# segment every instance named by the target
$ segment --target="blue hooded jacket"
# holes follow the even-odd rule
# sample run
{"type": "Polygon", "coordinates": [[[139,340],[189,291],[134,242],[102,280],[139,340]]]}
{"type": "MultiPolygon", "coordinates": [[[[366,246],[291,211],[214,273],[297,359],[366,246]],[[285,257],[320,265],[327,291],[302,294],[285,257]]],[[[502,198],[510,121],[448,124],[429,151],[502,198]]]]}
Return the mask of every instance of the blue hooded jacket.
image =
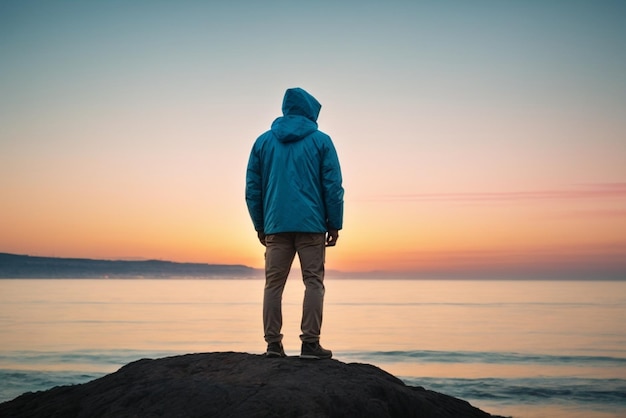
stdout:
{"type": "Polygon", "coordinates": [[[286,91],[282,106],[283,116],[276,119],[272,124],[271,129],[263,134],[255,141],[248,161],[246,180],[246,201],[255,229],[269,235],[284,232],[299,232],[322,233],[332,229],[341,229],[343,221],[343,197],[342,176],[336,151],[330,137],[317,129],[317,120],[321,107],[320,103],[303,89],[293,88],[286,91]]]}

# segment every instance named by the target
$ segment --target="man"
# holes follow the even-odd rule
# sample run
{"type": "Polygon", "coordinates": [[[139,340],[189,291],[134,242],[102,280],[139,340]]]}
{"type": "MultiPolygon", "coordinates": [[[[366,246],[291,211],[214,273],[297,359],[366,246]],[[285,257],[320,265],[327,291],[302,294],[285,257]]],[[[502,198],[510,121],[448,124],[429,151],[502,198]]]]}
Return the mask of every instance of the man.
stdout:
{"type": "Polygon", "coordinates": [[[342,176],[336,151],[330,137],[318,130],[317,119],[322,105],[301,87],[286,90],[282,106],[283,116],[276,119],[269,130],[257,138],[252,149],[247,167],[246,186],[246,203],[260,242],[266,247],[265,262],[265,283],[263,305],[264,338],[267,344],[267,357],[285,357],[282,341],[282,294],[295,254],[299,257],[305,289],[300,338],[302,342],[301,358],[314,359],[332,358],[332,352],[319,344],[322,321],[323,303],[325,288],[323,283],[324,277],[325,247],[336,245],[343,220],[343,197],[342,176]]]}

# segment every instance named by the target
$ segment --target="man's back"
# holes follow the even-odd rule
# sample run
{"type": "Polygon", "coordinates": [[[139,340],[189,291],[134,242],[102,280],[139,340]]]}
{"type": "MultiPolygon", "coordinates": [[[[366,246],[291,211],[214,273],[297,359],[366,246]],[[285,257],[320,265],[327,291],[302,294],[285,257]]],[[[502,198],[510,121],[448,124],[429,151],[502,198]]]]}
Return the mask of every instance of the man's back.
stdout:
{"type": "Polygon", "coordinates": [[[301,89],[288,89],[283,102],[283,116],[276,119],[272,124],[272,128],[257,139],[251,153],[247,171],[246,198],[249,210],[256,230],[270,234],[284,232],[325,232],[330,229],[341,230],[343,211],[343,193],[341,172],[335,148],[329,136],[318,130],[316,120],[321,107],[317,100],[301,89]]]}

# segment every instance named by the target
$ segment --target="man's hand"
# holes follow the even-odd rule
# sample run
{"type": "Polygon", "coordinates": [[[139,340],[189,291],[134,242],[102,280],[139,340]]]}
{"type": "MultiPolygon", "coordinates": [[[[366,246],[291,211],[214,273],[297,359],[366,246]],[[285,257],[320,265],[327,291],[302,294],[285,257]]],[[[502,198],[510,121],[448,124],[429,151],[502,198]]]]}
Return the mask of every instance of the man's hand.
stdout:
{"type": "Polygon", "coordinates": [[[260,242],[263,246],[266,246],[266,233],[265,235],[264,231],[257,231],[258,238],[260,242]]]}
{"type": "Polygon", "coordinates": [[[326,245],[327,247],[331,246],[335,246],[337,241],[339,237],[339,231],[336,229],[329,229],[326,239],[326,245]]]}

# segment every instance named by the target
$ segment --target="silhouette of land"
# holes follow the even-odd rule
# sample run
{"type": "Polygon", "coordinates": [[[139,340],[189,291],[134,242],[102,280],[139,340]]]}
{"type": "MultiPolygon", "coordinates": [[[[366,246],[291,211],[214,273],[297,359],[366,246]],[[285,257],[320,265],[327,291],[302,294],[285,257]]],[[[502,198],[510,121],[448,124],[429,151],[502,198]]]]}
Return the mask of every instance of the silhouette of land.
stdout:
{"type": "Polygon", "coordinates": [[[13,279],[24,278],[134,278],[143,276],[153,278],[187,277],[198,278],[224,277],[231,278],[250,278],[259,276],[258,270],[242,265],[207,264],[199,263],[180,263],[157,260],[132,261],[120,260],[101,260],[73,258],[40,257],[0,253],[0,278],[9,278],[13,279]]]}

